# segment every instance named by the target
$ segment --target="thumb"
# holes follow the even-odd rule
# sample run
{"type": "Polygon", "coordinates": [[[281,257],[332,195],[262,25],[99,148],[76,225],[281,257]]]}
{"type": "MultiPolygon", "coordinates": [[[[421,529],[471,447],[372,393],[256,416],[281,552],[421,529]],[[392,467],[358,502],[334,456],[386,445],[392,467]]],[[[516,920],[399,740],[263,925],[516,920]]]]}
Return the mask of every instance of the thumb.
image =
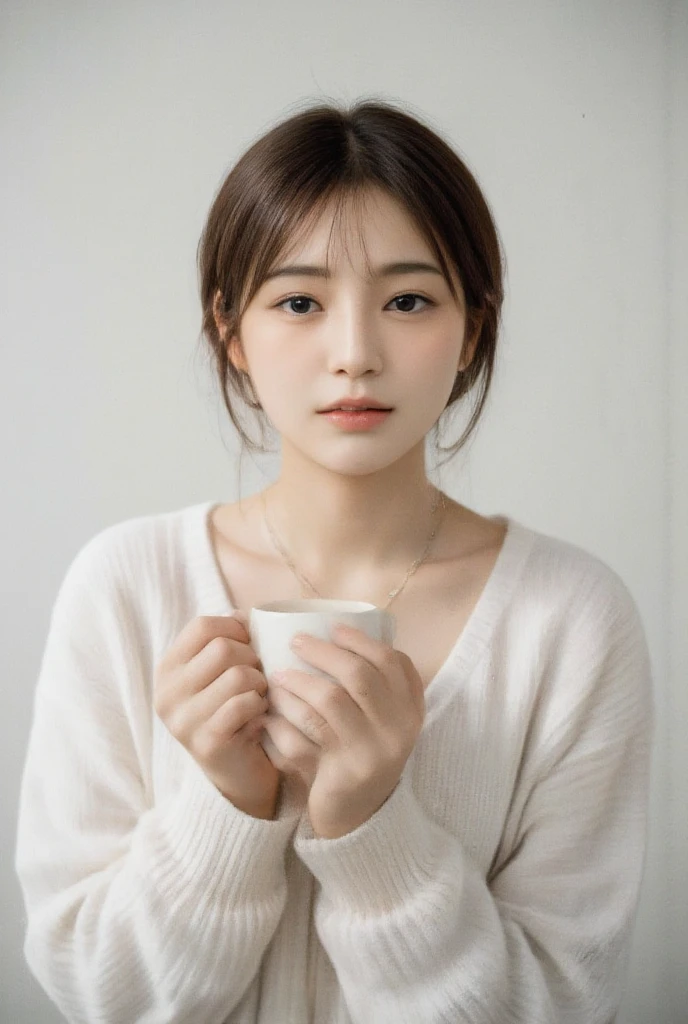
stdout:
{"type": "Polygon", "coordinates": [[[244,627],[248,634],[249,628],[249,616],[248,612],[242,609],[235,609],[232,613],[232,617],[238,620],[244,627]]]}
{"type": "MultiPolygon", "coordinates": [[[[242,609],[237,609],[232,612],[232,617],[241,623],[245,630],[249,644],[251,639],[249,623],[250,616],[248,612],[242,609]]],[[[259,671],[263,672],[263,665],[261,660],[259,657],[258,662],[259,671]]]]}

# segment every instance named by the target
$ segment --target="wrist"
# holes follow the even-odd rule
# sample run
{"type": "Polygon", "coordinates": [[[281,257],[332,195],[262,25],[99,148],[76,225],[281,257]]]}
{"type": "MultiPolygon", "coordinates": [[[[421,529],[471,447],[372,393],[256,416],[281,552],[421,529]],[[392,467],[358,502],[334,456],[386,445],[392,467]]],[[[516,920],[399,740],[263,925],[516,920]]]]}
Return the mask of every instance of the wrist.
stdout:
{"type": "Polygon", "coordinates": [[[235,796],[228,792],[218,788],[224,798],[236,808],[243,813],[255,818],[266,820],[274,820],[275,816],[277,800],[277,792],[269,800],[262,797],[258,800],[235,796]]]}
{"type": "Polygon", "coordinates": [[[232,805],[243,813],[255,818],[266,820],[274,820],[275,814],[275,802],[257,804],[234,800],[225,794],[223,794],[232,805]]]}
{"type": "Polygon", "coordinates": [[[358,829],[377,814],[391,796],[391,792],[382,798],[363,807],[358,808],[350,814],[326,815],[312,814],[309,808],[309,818],[314,837],[322,839],[338,839],[358,829]]]}

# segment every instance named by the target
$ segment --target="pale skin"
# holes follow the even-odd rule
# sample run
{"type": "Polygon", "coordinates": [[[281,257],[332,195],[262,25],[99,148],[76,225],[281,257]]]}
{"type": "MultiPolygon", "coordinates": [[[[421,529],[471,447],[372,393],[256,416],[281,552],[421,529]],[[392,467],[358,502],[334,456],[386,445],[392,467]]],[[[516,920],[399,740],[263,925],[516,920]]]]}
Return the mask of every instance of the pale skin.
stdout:
{"type": "Polygon", "coordinates": [[[294,648],[305,661],[333,675],[339,682],[289,669],[277,683],[271,700],[278,714],[263,716],[268,737],[264,747],[274,764],[286,771],[295,769],[309,789],[308,812],[315,835],[334,839],[359,827],[383,805],[396,786],[421,729],[425,712],[423,681],[408,656],[356,629],[335,630],[336,644],[305,635],[300,646],[294,648]]]}
{"type": "MultiPolygon", "coordinates": [[[[423,270],[369,278],[366,251],[373,270],[391,262],[424,262],[439,269],[438,261],[404,209],[380,191],[370,192],[358,228],[347,236],[348,248],[338,245],[329,278],[301,273],[266,280],[242,317],[241,337],[227,337],[216,305],[216,319],[234,366],[248,371],[265,413],[282,438],[282,468],[278,481],[266,490],[270,519],[298,567],[323,593],[370,592],[370,578],[382,578],[388,589],[401,580],[427,540],[434,491],[425,473],[424,439],[442,413],[458,370],[469,364],[477,337],[466,338],[465,298],[457,277],[458,304],[441,274],[423,270]],[[394,410],[385,422],[369,431],[343,432],[316,411],[335,400],[350,395],[372,396],[394,410]]],[[[354,629],[331,643],[307,636],[298,656],[339,681],[289,669],[280,681],[271,677],[271,710],[255,722],[264,727],[262,746],[276,769],[299,777],[306,788],[308,815],[316,836],[335,839],[361,826],[385,803],[397,785],[424,721],[424,683],[409,656],[354,629]]],[[[277,261],[278,268],[295,264],[324,267],[332,217],[328,210],[277,261]]]]}

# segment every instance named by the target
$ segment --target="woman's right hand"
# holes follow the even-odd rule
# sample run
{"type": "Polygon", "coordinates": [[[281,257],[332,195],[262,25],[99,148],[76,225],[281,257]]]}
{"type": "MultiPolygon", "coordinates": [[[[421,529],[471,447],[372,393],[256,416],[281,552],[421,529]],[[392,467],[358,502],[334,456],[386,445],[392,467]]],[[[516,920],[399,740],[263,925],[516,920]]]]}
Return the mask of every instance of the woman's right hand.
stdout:
{"type": "Polygon", "coordinates": [[[259,742],[262,727],[257,720],[268,708],[266,678],[260,670],[260,661],[251,644],[243,612],[230,616],[196,617],[187,624],[157,666],[154,683],[154,706],[156,712],[172,735],[186,748],[220,792],[237,808],[254,817],[272,819],[275,813],[280,776],[259,742]]]}

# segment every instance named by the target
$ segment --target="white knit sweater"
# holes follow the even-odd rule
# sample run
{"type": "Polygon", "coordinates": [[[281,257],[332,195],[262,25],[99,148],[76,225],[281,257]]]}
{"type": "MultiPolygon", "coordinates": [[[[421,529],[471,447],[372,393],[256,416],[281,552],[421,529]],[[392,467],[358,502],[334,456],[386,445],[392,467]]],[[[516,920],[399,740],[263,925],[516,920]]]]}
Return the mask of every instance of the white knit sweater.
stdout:
{"type": "Polygon", "coordinates": [[[16,866],[27,909],[26,959],[37,979],[70,1022],[121,1024],[307,1024],[610,1024],[621,1000],[645,854],[647,805],[655,710],[650,660],[636,604],[618,575],[600,559],[569,543],[532,530],[509,517],[494,516],[509,526],[503,549],[473,614],[426,693],[426,721],[399,784],[384,806],[365,824],[341,839],[316,839],[290,785],[286,787],[275,821],[258,820],[234,808],[157,718],[152,706],[154,668],[188,621],[197,616],[233,612],[209,541],[209,502],[165,514],[136,517],[103,530],[82,547],[69,567],[55,602],[35,696],[34,715],[21,791],[16,866]]]}

